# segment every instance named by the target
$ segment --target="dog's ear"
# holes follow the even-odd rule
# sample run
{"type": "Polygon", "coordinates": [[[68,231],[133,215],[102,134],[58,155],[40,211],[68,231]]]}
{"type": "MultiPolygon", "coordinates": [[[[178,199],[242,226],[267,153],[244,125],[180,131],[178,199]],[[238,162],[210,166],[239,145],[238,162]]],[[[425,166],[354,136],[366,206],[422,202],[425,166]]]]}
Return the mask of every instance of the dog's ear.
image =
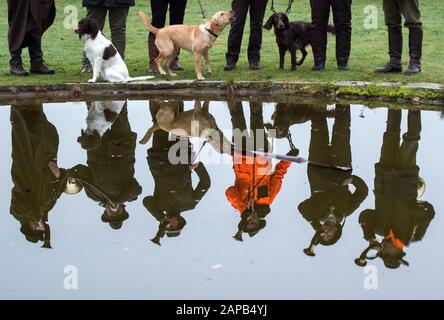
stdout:
{"type": "Polygon", "coordinates": [[[91,20],[93,19],[88,19],[87,22],[88,28],[87,26],[88,32],[93,40],[97,37],[99,30],[99,28],[96,22],[97,21],[91,20]]]}
{"type": "Polygon", "coordinates": [[[266,22],[263,27],[263,28],[267,30],[271,30],[272,26],[273,28],[274,17],[274,13],[266,22]]]}

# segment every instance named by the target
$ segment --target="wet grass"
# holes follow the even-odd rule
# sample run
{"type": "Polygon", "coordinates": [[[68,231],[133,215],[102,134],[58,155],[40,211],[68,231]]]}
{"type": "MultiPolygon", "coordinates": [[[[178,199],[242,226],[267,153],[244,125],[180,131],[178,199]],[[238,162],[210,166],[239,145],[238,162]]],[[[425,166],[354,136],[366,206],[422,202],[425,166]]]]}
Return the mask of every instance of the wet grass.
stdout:
{"type": "MultiPolygon", "coordinates": [[[[350,80],[411,82],[431,82],[444,83],[444,67],[442,63],[444,56],[444,35],[442,31],[442,12],[444,12],[444,2],[440,0],[431,0],[421,2],[425,31],[425,40],[423,66],[423,74],[413,77],[406,77],[402,75],[377,75],[373,73],[374,67],[384,64],[387,59],[386,29],[383,22],[383,15],[380,1],[374,2],[378,9],[378,28],[370,30],[364,29],[364,7],[370,3],[364,0],[354,0],[353,5],[354,24],[352,56],[350,61],[351,71],[341,72],[337,70],[334,58],[334,38],[329,36],[329,53],[327,71],[322,73],[310,72],[313,61],[311,54],[304,65],[295,72],[289,71],[289,57],[287,57],[286,70],[278,70],[278,55],[273,32],[264,32],[264,41],[262,53],[262,70],[254,72],[249,70],[246,55],[246,41],[249,35],[248,26],[245,31],[242,54],[236,70],[228,73],[223,71],[228,30],[224,32],[211,51],[214,73],[206,80],[221,80],[234,85],[238,80],[289,81],[333,82],[343,80],[350,80]]],[[[67,16],[63,10],[68,4],[79,7],[79,16],[83,17],[86,11],[80,7],[81,0],[56,0],[58,12],[56,22],[44,36],[44,48],[46,60],[50,66],[59,69],[55,76],[32,76],[25,79],[12,77],[7,75],[9,68],[8,62],[9,58],[6,39],[7,29],[7,13],[6,2],[0,2],[0,32],[4,37],[0,44],[0,86],[56,84],[86,82],[89,75],[79,75],[82,47],[82,43],[72,31],[63,27],[64,20],[67,16]]],[[[138,5],[130,10],[128,26],[127,61],[132,76],[146,75],[147,66],[147,32],[136,16],[137,10],[143,10],[149,13],[148,1],[137,1],[138,5]]],[[[411,92],[391,88],[369,87],[366,92],[360,91],[355,93],[372,95],[385,94],[392,96],[399,95],[403,97],[415,95],[419,91],[411,92]]],[[[292,20],[310,20],[309,1],[297,1],[290,16],[292,20]]],[[[180,72],[177,79],[196,79],[191,54],[183,52],[181,62],[187,71],[180,72]]],[[[222,9],[229,9],[231,0],[202,0],[208,15],[222,9]]],[[[190,0],[187,8],[186,23],[201,23],[201,18],[196,0],[190,0]]],[[[287,1],[277,0],[277,7],[283,10],[287,1]]],[[[404,64],[408,64],[408,55],[404,54],[404,64]]],[[[24,52],[24,61],[28,60],[28,54],[24,52]]],[[[104,32],[109,35],[109,27],[104,32]]],[[[407,49],[407,36],[404,43],[407,49]]]]}

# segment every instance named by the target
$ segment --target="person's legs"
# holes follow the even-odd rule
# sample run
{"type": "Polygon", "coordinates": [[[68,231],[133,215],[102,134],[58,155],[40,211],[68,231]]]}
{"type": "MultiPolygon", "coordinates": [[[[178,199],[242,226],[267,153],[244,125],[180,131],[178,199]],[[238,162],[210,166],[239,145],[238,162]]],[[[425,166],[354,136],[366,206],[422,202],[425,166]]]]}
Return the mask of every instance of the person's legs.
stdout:
{"type": "Polygon", "coordinates": [[[411,75],[416,74],[421,72],[421,60],[422,54],[423,34],[423,30],[418,0],[404,0],[401,4],[401,12],[404,17],[405,21],[405,27],[409,28],[409,49],[410,61],[408,69],[405,71],[406,75],[411,75]]]}
{"type": "Polygon", "coordinates": [[[400,136],[401,128],[402,110],[388,110],[387,123],[387,128],[383,138],[383,144],[381,150],[380,164],[385,167],[392,168],[396,167],[399,148],[400,146],[400,136]]]}
{"type": "Polygon", "coordinates": [[[226,64],[225,69],[226,71],[233,70],[238,60],[241,47],[243,34],[247,16],[248,10],[250,5],[250,1],[244,0],[232,0],[232,9],[235,13],[236,20],[232,24],[229,35],[228,40],[228,49],[226,55],[226,64]]]}
{"type": "Polygon", "coordinates": [[[312,43],[311,44],[315,62],[314,71],[321,71],[325,69],[326,56],[327,44],[327,30],[330,12],[331,0],[310,0],[311,6],[312,24],[313,28],[311,32],[312,43]]]}
{"type": "Polygon", "coordinates": [[[28,36],[27,39],[29,55],[30,55],[31,65],[30,72],[34,74],[38,74],[51,75],[55,73],[55,71],[48,68],[44,62],[42,49],[41,46],[41,38],[35,38],[28,36]]]}
{"type": "Polygon", "coordinates": [[[9,53],[11,57],[10,60],[10,74],[16,76],[28,76],[29,74],[26,70],[25,72],[23,65],[21,56],[22,50],[23,49],[20,49],[9,53]]]}
{"type": "Polygon", "coordinates": [[[403,141],[401,145],[399,157],[399,164],[401,169],[407,169],[412,168],[416,166],[416,157],[419,145],[421,131],[422,127],[421,122],[421,110],[412,110],[408,112],[408,129],[407,133],[403,135],[403,141]]]}
{"type": "Polygon", "coordinates": [[[254,150],[265,151],[263,152],[268,152],[269,148],[269,144],[265,130],[263,116],[263,107],[262,103],[254,102],[250,102],[250,126],[252,133],[252,137],[254,140],[254,150]]]}
{"type": "Polygon", "coordinates": [[[268,0],[255,0],[250,2],[250,33],[248,49],[248,58],[250,65],[251,69],[256,70],[260,68],[259,64],[260,60],[260,53],[262,45],[262,36],[263,22],[268,0]]]}
{"type": "Polygon", "coordinates": [[[352,4],[352,0],[332,0],[332,6],[334,19],[334,23],[336,30],[336,56],[338,67],[342,70],[348,70],[348,64],[351,48],[352,24],[352,13],[351,8],[352,4]]]}
{"type": "Polygon", "coordinates": [[[126,26],[129,8],[127,7],[120,8],[115,8],[109,9],[109,22],[111,33],[112,42],[123,59],[125,59],[126,39],[126,26]]]}
{"type": "MultiPolygon", "coordinates": [[[[183,24],[184,20],[186,6],[187,4],[187,0],[174,0],[170,2],[170,25],[172,25],[183,24]]],[[[179,64],[178,62],[178,58],[180,53],[180,49],[179,52],[177,56],[170,66],[171,70],[176,71],[180,71],[184,70],[179,64]]]]}
{"type": "Polygon", "coordinates": [[[335,118],[335,122],[333,128],[332,140],[331,145],[332,164],[339,166],[347,167],[351,167],[352,163],[352,157],[350,140],[351,136],[351,132],[350,128],[351,124],[351,113],[349,105],[337,105],[336,108],[335,118]]]}
{"type": "Polygon", "coordinates": [[[403,0],[383,0],[383,5],[385,20],[385,22],[388,28],[388,33],[389,51],[390,59],[389,63],[382,67],[375,69],[376,72],[381,73],[402,72],[402,66],[401,62],[403,41],[402,30],[402,20],[400,4],[403,0]]]}
{"type": "MultiPolygon", "coordinates": [[[[103,30],[107,13],[107,9],[106,8],[96,7],[87,7],[87,18],[94,20],[97,24],[100,30],[103,30]]],[[[85,52],[83,52],[82,61],[82,66],[81,73],[89,73],[92,71],[90,62],[88,60],[85,52]]]]}
{"type": "Polygon", "coordinates": [[[243,109],[242,102],[239,100],[229,100],[228,103],[229,112],[230,112],[233,131],[232,141],[236,150],[245,150],[248,144],[250,144],[246,142],[250,139],[247,130],[246,122],[243,109]]]}
{"type": "Polygon", "coordinates": [[[314,162],[325,164],[329,164],[330,162],[329,134],[328,129],[327,119],[325,114],[315,113],[312,117],[311,133],[311,137],[309,149],[309,161],[314,162]]]}
{"type": "MultiPolygon", "coordinates": [[[[166,21],[166,15],[168,10],[168,6],[169,0],[150,0],[152,16],[152,25],[157,28],[164,28],[166,21]]],[[[154,34],[150,32],[148,36],[148,44],[149,62],[149,66],[148,73],[157,73],[159,72],[155,63],[155,59],[159,56],[159,52],[155,44],[156,38],[154,34]]]]}

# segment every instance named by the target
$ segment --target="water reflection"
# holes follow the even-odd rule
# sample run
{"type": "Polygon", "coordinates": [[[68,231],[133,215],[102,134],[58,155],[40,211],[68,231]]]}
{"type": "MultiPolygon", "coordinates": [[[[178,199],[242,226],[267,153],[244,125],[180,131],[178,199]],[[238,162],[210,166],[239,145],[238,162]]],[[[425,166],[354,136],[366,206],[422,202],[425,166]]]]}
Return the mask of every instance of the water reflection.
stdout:
{"type": "Polygon", "coordinates": [[[20,223],[20,230],[28,241],[34,243],[43,242],[43,248],[50,248],[50,227],[48,221],[48,215],[67,186],[67,172],[64,170],[55,175],[50,168],[49,163],[57,163],[57,157],[59,142],[59,138],[56,127],[48,121],[43,111],[43,104],[38,104],[15,105],[11,107],[12,139],[12,165],[11,174],[14,185],[11,194],[11,203],[10,212],[20,223]]]}
{"type": "Polygon", "coordinates": [[[143,190],[135,178],[135,153],[137,134],[132,132],[128,117],[127,101],[99,101],[88,103],[87,129],[82,131],[78,141],[87,152],[87,165],[78,165],[72,169],[75,180],[82,185],[88,198],[98,203],[105,210],[101,216],[101,221],[108,224],[113,229],[118,230],[129,217],[126,207],[127,202],[135,201],[143,190]]]}
{"type": "MultiPolygon", "coordinates": [[[[240,213],[241,219],[238,225],[238,231],[234,237],[236,240],[243,241],[242,233],[246,233],[251,237],[255,236],[259,231],[265,228],[266,224],[265,218],[271,211],[270,207],[281,189],[283,180],[291,164],[289,161],[282,161],[277,164],[275,169],[273,170],[271,159],[246,153],[239,152],[233,152],[233,168],[236,179],[233,186],[229,187],[226,191],[226,196],[231,205],[240,213]]],[[[233,140],[235,150],[249,150],[267,152],[272,150],[266,134],[264,125],[262,104],[253,102],[250,103],[250,128],[248,131],[241,101],[228,101],[228,107],[230,112],[233,129],[233,140]],[[241,139],[235,139],[236,136],[241,139]]],[[[289,153],[293,155],[297,155],[298,151],[296,149],[289,153]]]]}
{"type": "Polygon", "coordinates": [[[380,160],[375,166],[375,209],[369,209],[362,212],[359,219],[365,238],[369,243],[368,247],[355,262],[360,266],[365,266],[368,259],[381,258],[387,268],[396,269],[403,265],[410,265],[405,259],[405,248],[412,243],[420,241],[424,238],[428,228],[435,215],[434,207],[428,202],[420,200],[425,192],[425,182],[419,175],[420,169],[417,165],[417,154],[421,132],[421,111],[408,111],[408,131],[400,138],[402,114],[401,110],[388,110],[387,126],[382,145],[380,160]]]}
{"type": "MultiPolygon", "coordinates": [[[[265,103],[249,102],[246,106],[242,101],[233,99],[227,102],[225,111],[228,121],[223,122],[210,112],[210,102],[195,101],[190,111],[186,109],[183,101],[151,100],[149,106],[152,123],[143,123],[150,127],[138,146],[136,133],[131,127],[128,111],[128,101],[98,101],[87,103],[86,127],[77,141],[86,153],[86,164],[79,163],[71,168],[64,168],[57,161],[59,141],[57,130],[46,118],[42,104],[15,105],[11,107],[12,139],[12,180],[11,213],[20,223],[20,230],[28,241],[35,243],[42,242],[44,248],[51,248],[50,212],[62,194],[75,195],[83,192],[88,198],[102,207],[101,220],[113,229],[120,229],[130,216],[141,219],[126,210],[130,202],[140,203],[152,217],[156,229],[151,241],[159,246],[166,238],[179,237],[186,226],[188,214],[201,208],[200,202],[212,192],[211,184],[220,186],[220,176],[210,178],[209,164],[199,158],[199,154],[206,145],[231,159],[230,167],[220,165],[222,175],[230,175],[234,181],[222,186],[225,194],[219,190],[217,195],[218,204],[228,204],[236,210],[235,223],[238,224],[234,239],[241,242],[247,234],[251,239],[264,229],[272,216],[283,214],[277,208],[277,202],[291,203],[293,214],[296,206],[303,219],[297,220],[301,228],[311,232],[298,245],[307,256],[316,257],[317,246],[340,247],[345,228],[360,230],[356,221],[368,194],[370,182],[354,174],[351,143],[352,122],[350,105],[338,104],[334,106],[280,103],[274,106],[270,122],[266,122],[265,103]],[[310,190],[296,189],[295,194],[305,194],[299,198],[289,199],[282,196],[281,191],[293,173],[289,168],[301,165],[300,149],[308,155],[307,178],[310,190]],[[153,183],[151,187],[138,181],[135,168],[137,148],[143,148],[153,183]],[[296,128],[307,131],[308,143],[292,133],[296,128]],[[200,150],[193,147],[192,138],[201,138],[200,150]],[[282,154],[278,154],[275,148],[276,140],[280,143],[282,154]],[[246,117],[245,110],[249,110],[250,117],[246,117]],[[308,144],[308,150],[302,149],[308,144]]],[[[416,161],[421,132],[421,111],[408,111],[408,131],[401,137],[402,110],[388,110],[387,128],[383,140],[380,161],[376,164],[374,185],[375,209],[363,211],[359,217],[367,247],[355,262],[364,267],[369,259],[381,259],[387,268],[398,268],[402,265],[408,265],[405,247],[423,239],[435,214],[434,206],[421,199],[425,189],[425,182],[419,175],[419,168],[416,161]]]]}
{"type": "Polygon", "coordinates": [[[352,166],[352,158],[350,140],[350,134],[351,118],[349,105],[337,105],[334,111],[320,110],[311,114],[311,138],[309,150],[309,160],[314,164],[309,164],[307,171],[311,194],[310,198],[301,203],[298,208],[303,217],[309,222],[315,233],[309,247],[303,251],[307,256],[315,256],[315,247],[320,244],[324,246],[330,246],[335,244],[340,240],[347,217],[355,212],[368,195],[368,187],[360,177],[353,175],[352,166]],[[334,117],[334,122],[331,142],[326,117],[331,115],[334,117]],[[316,163],[328,164],[332,166],[346,167],[351,169],[342,171],[316,165],[316,163]],[[355,192],[350,192],[350,186],[354,186],[355,192]]]}
{"type": "MultiPolygon", "coordinates": [[[[147,159],[149,168],[155,183],[153,195],[145,197],[142,204],[159,223],[158,232],[151,241],[156,244],[161,245],[160,241],[165,235],[168,237],[176,237],[180,235],[181,231],[186,226],[186,221],[182,214],[195,208],[207,192],[211,184],[209,175],[203,163],[194,164],[195,154],[189,141],[188,137],[178,137],[173,134],[172,139],[168,132],[159,128],[153,131],[152,147],[148,151],[147,159]],[[175,154],[179,159],[181,150],[186,150],[186,160],[173,165],[168,158],[172,148],[175,148],[175,154]],[[193,170],[197,175],[200,181],[195,188],[193,188],[192,179],[192,174],[193,170]]],[[[169,110],[174,110],[173,116],[182,112],[184,108],[183,102],[172,102],[168,103],[156,101],[150,101],[150,109],[155,128],[159,118],[158,113],[164,111],[165,105],[169,110]]]]}

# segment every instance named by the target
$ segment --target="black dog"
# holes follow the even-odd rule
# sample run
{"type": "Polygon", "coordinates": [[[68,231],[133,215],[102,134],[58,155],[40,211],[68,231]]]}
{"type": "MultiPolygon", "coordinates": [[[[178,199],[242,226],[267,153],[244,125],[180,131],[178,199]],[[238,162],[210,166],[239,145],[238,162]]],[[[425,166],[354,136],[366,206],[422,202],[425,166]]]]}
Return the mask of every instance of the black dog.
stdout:
{"type": "MultiPolygon", "coordinates": [[[[285,53],[290,50],[291,56],[291,69],[292,71],[296,70],[297,66],[301,66],[304,62],[307,55],[306,47],[311,44],[311,36],[312,24],[307,22],[300,21],[290,22],[288,16],[284,13],[274,13],[264,25],[264,29],[271,30],[272,26],[275,29],[276,41],[279,48],[280,56],[280,69],[284,68],[285,53]],[[300,61],[297,62],[296,52],[298,48],[303,55],[300,61]]],[[[327,31],[333,35],[335,35],[335,27],[332,25],[328,25],[327,31]]]]}

